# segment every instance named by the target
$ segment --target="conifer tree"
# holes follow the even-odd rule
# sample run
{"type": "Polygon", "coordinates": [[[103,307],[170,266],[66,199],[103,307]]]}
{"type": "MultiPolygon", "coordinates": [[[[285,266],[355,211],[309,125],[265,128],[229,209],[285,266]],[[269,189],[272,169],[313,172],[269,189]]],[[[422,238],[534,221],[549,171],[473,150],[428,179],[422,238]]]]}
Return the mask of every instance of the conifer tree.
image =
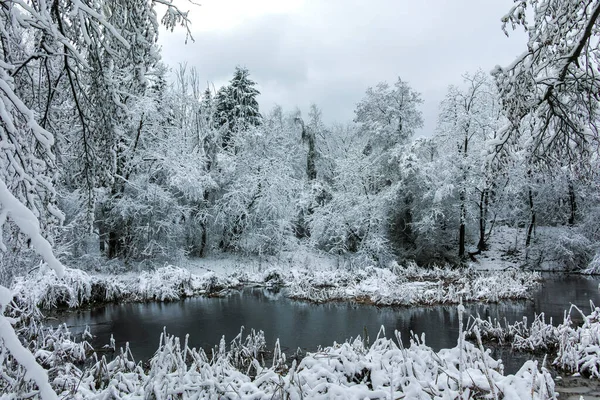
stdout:
{"type": "Polygon", "coordinates": [[[256,98],[260,93],[255,87],[256,83],[249,78],[249,69],[237,66],[235,70],[233,78],[228,85],[220,89],[217,94],[216,99],[217,104],[216,108],[219,125],[225,129],[222,138],[222,147],[225,149],[230,149],[236,133],[246,131],[248,128],[261,125],[262,121],[262,117],[259,111],[259,106],[256,98]]]}

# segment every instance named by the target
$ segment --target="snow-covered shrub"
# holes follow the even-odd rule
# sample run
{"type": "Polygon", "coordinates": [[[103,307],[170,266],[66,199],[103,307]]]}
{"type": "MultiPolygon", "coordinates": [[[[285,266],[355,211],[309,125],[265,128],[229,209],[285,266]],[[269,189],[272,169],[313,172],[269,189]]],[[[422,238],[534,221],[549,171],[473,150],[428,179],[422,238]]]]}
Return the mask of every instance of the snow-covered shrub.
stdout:
{"type": "Polygon", "coordinates": [[[556,328],[558,337],[558,352],[557,357],[553,362],[559,367],[574,372],[579,372],[585,375],[596,378],[600,378],[600,308],[594,307],[589,315],[586,315],[575,306],[571,306],[571,308],[565,316],[564,322],[556,328]],[[576,310],[583,318],[583,324],[575,328],[571,318],[571,313],[576,310]]]}
{"type": "Polygon", "coordinates": [[[473,270],[425,269],[414,267],[403,269],[393,266],[392,270],[385,268],[369,267],[352,271],[337,270],[325,272],[316,272],[308,270],[302,273],[295,274],[288,288],[288,297],[318,302],[346,300],[371,303],[379,305],[449,304],[458,304],[461,298],[465,301],[474,301],[495,302],[505,299],[527,298],[530,291],[540,279],[539,274],[515,270],[511,272],[478,272],[473,270]]]}
{"type": "Polygon", "coordinates": [[[283,285],[284,281],[284,278],[280,270],[279,270],[275,268],[270,268],[263,273],[263,282],[268,286],[279,286],[283,285]]]}
{"type": "Polygon", "coordinates": [[[68,307],[73,308],[90,301],[92,293],[92,288],[93,278],[82,270],[66,268],[65,273],[63,278],[58,278],[56,274],[53,270],[48,271],[42,266],[41,268],[28,277],[17,277],[13,286],[13,296],[22,302],[29,302],[42,308],[47,309],[58,307],[68,307]]]}
{"type": "Polygon", "coordinates": [[[573,227],[563,226],[557,227],[538,227],[536,230],[536,239],[529,250],[528,258],[530,263],[535,267],[547,269],[555,269],[571,271],[584,269],[588,264],[594,253],[593,243],[583,234],[577,229],[573,227]]]}
{"type": "Polygon", "coordinates": [[[259,370],[256,364],[259,360],[263,362],[258,365],[264,365],[264,358],[266,350],[266,342],[264,332],[260,329],[257,333],[253,328],[244,340],[243,333],[244,327],[242,326],[239,334],[232,340],[230,344],[229,359],[232,365],[238,370],[243,371],[250,376],[252,367],[253,367],[256,374],[259,370]]]}
{"type": "Polygon", "coordinates": [[[176,300],[191,295],[194,289],[192,281],[193,279],[191,273],[187,270],[182,268],[171,266],[166,266],[157,269],[151,272],[143,271],[134,284],[138,287],[134,288],[133,295],[140,300],[157,300],[161,301],[170,300],[176,300]]]}
{"type": "Polygon", "coordinates": [[[64,323],[55,328],[39,326],[36,336],[30,336],[30,347],[35,351],[34,354],[40,364],[47,367],[56,367],[65,363],[83,364],[94,349],[87,340],[93,338],[88,328],[83,333],[79,342],[64,323]],[[31,342],[35,340],[35,344],[31,342]]]}
{"type": "Polygon", "coordinates": [[[587,266],[583,272],[587,274],[600,274],[600,251],[597,251],[592,259],[587,266]]]}
{"type": "Polygon", "coordinates": [[[575,306],[571,306],[570,310],[565,313],[564,322],[556,326],[546,323],[543,314],[538,315],[529,327],[525,318],[520,322],[502,327],[498,321],[484,320],[475,318],[470,321],[468,331],[472,333],[474,329],[478,328],[484,338],[495,340],[501,343],[512,343],[513,349],[521,351],[556,351],[556,357],[552,364],[571,373],[577,372],[595,378],[600,378],[600,308],[592,306],[592,311],[588,316],[575,306]],[[584,319],[579,327],[572,322],[572,315],[575,311],[584,319]]]}
{"type": "Polygon", "coordinates": [[[496,341],[500,344],[510,344],[514,350],[535,352],[538,351],[546,351],[550,349],[554,349],[558,340],[558,334],[556,328],[550,324],[546,324],[544,312],[536,315],[531,325],[524,316],[522,321],[518,321],[513,324],[505,323],[505,327],[497,320],[492,321],[491,318],[484,320],[479,317],[470,317],[468,325],[466,330],[467,336],[474,337],[477,329],[480,333],[481,337],[486,340],[496,341]]]}

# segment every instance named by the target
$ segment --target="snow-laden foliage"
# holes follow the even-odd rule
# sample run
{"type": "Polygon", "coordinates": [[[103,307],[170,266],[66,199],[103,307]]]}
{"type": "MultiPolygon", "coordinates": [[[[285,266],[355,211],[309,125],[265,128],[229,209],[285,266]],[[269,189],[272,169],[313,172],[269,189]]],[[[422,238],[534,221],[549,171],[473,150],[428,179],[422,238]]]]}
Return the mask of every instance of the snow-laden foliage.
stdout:
{"type": "Polygon", "coordinates": [[[60,307],[75,308],[86,304],[119,301],[171,301],[197,295],[218,295],[245,285],[260,285],[268,287],[283,287],[287,296],[312,302],[337,301],[356,301],[381,305],[456,304],[462,299],[466,301],[497,302],[504,299],[525,299],[540,280],[539,274],[514,270],[503,272],[482,272],[441,268],[425,269],[410,265],[404,268],[396,264],[389,268],[368,267],[351,270],[339,269],[320,269],[271,265],[252,271],[247,268],[231,268],[226,274],[209,271],[190,272],[187,268],[167,266],[134,274],[124,274],[120,276],[89,274],[79,270],[67,269],[64,278],[58,278],[53,272],[42,269],[26,278],[18,277],[13,288],[13,295],[19,304],[36,305],[45,309],[60,307]]]}
{"type": "Polygon", "coordinates": [[[583,272],[585,273],[592,274],[600,274],[600,251],[595,254],[593,258],[590,262],[587,267],[583,272]]]}
{"type": "MultiPolygon", "coordinates": [[[[406,189],[403,171],[406,167],[403,155],[416,129],[422,126],[422,114],[418,106],[422,101],[419,93],[412,89],[408,83],[399,78],[393,86],[383,82],[367,90],[364,98],[357,106],[355,113],[356,126],[336,132],[341,136],[336,138],[338,150],[332,161],[333,177],[327,199],[307,217],[311,233],[310,240],[316,246],[335,254],[357,253],[367,262],[373,261],[385,264],[391,259],[392,241],[391,227],[401,225],[400,229],[411,230],[411,215],[413,194],[406,189]]],[[[328,137],[328,144],[332,145],[334,141],[328,137]]]]}
{"type": "MultiPolygon", "coordinates": [[[[598,73],[600,26],[600,7],[599,3],[574,0],[515,0],[514,6],[502,19],[505,32],[507,24],[513,28],[521,26],[529,36],[526,51],[505,68],[498,67],[493,71],[499,90],[504,110],[510,122],[494,144],[500,147],[518,138],[522,118],[531,116],[533,133],[526,146],[527,151],[534,156],[567,157],[572,161],[588,151],[587,144],[598,140],[598,107],[600,80],[598,73]]],[[[551,158],[545,160],[552,162],[551,158]]]]}
{"type": "Polygon", "coordinates": [[[228,174],[222,177],[222,185],[226,190],[219,199],[215,201],[214,214],[214,233],[220,235],[213,238],[219,241],[215,245],[224,250],[233,250],[256,254],[273,254],[286,249],[294,247],[294,222],[298,213],[296,199],[302,187],[300,175],[295,168],[298,162],[297,153],[290,151],[299,147],[300,138],[289,137],[289,123],[276,113],[270,116],[264,125],[259,128],[246,132],[245,136],[239,137],[232,141],[238,149],[235,157],[224,153],[218,162],[227,166],[228,174]]]}
{"type": "Polygon", "coordinates": [[[514,299],[527,298],[529,291],[536,286],[540,278],[538,274],[521,272],[477,272],[472,270],[454,271],[438,269],[433,271],[404,271],[401,267],[394,270],[372,267],[352,272],[342,271],[316,272],[304,277],[293,278],[288,292],[290,297],[317,302],[349,300],[380,305],[450,304],[458,304],[461,300],[470,301],[496,302],[505,299],[514,299]]]}
{"type": "Polygon", "coordinates": [[[217,118],[216,119],[219,125],[224,127],[225,131],[222,139],[221,146],[226,150],[234,150],[236,137],[246,130],[250,127],[257,126],[262,123],[262,117],[259,111],[259,105],[256,98],[260,93],[255,87],[256,83],[249,78],[249,69],[237,66],[235,69],[233,78],[230,80],[229,85],[223,86],[218,92],[215,97],[217,118]]]}
{"type": "Polygon", "coordinates": [[[467,328],[467,334],[470,338],[475,336],[475,330],[479,331],[482,338],[487,341],[496,341],[501,345],[510,344],[513,349],[520,351],[546,351],[553,349],[558,340],[557,331],[553,325],[546,322],[544,313],[535,316],[534,320],[530,324],[526,317],[512,324],[506,323],[504,327],[499,321],[489,318],[486,320],[476,317],[471,316],[467,328]]]}
{"type": "Polygon", "coordinates": [[[481,157],[488,145],[488,141],[494,139],[502,122],[497,94],[490,78],[480,70],[473,74],[464,74],[462,86],[450,86],[446,98],[442,101],[436,136],[432,139],[437,143],[439,157],[434,164],[434,171],[438,178],[429,190],[434,193],[433,202],[437,204],[443,203],[447,221],[458,212],[454,219],[458,221],[459,229],[458,256],[464,259],[467,249],[467,225],[477,226],[477,252],[487,250],[487,240],[491,230],[490,226],[497,196],[496,191],[503,171],[495,165],[483,163],[481,157]]]}
{"type": "Polygon", "coordinates": [[[90,301],[92,293],[92,280],[88,274],[78,269],[66,269],[65,273],[62,277],[58,277],[53,271],[49,271],[42,267],[39,271],[25,278],[21,277],[16,278],[13,287],[13,295],[19,299],[21,303],[30,304],[48,309],[60,306],[77,307],[90,301]]]}
{"type": "Polygon", "coordinates": [[[92,353],[93,347],[86,341],[92,337],[87,328],[80,337],[75,337],[64,324],[56,328],[46,327],[41,324],[41,316],[36,307],[26,306],[22,307],[12,303],[7,312],[13,319],[16,332],[27,350],[31,352],[33,358],[39,365],[40,370],[36,370],[29,365],[25,365],[20,355],[14,353],[7,345],[5,336],[3,344],[0,348],[0,390],[3,399],[19,399],[32,397],[51,398],[56,398],[56,386],[40,389],[40,372],[44,374],[46,380],[77,370],[76,364],[81,367],[92,353]],[[33,375],[35,380],[30,380],[33,375]]]}
{"type": "Polygon", "coordinates": [[[476,317],[470,321],[470,333],[476,329],[482,332],[482,337],[504,343],[510,343],[515,350],[524,351],[545,351],[556,355],[552,363],[558,368],[573,373],[577,373],[594,378],[600,378],[600,309],[591,304],[591,313],[585,314],[573,304],[565,315],[562,323],[556,326],[546,322],[543,314],[538,315],[530,325],[525,318],[520,322],[503,326],[498,321],[484,320],[476,317]]]}
{"type": "MultiPolygon", "coordinates": [[[[416,336],[411,337],[406,348],[397,331],[393,341],[380,334],[370,346],[360,337],[341,344],[336,343],[288,364],[276,341],[271,360],[265,361],[266,347],[263,333],[253,331],[244,336],[243,331],[229,343],[223,338],[210,355],[188,346],[187,336],[183,341],[165,332],[161,335],[158,349],[146,368],[135,362],[128,348],[118,349],[111,358],[93,353],[87,341],[88,331],[78,340],[62,325],[54,330],[40,327],[23,336],[29,343],[38,360],[48,369],[53,390],[60,396],[76,399],[101,398],[139,399],[144,398],[163,399],[176,398],[264,399],[283,398],[300,399],[337,398],[352,399],[397,397],[432,399],[478,398],[545,399],[555,398],[554,383],[548,371],[533,361],[526,362],[516,374],[504,376],[502,362],[491,358],[488,352],[464,340],[460,346],[435,352],[416,336]]],[[[0,351],[0,366],[4,372],[0,377],[0,384],[6,399],[15,399],[36,393],[36,387],[27,382],[20,369],[7,369],[13,361],[0,351]]]]}
{"type": "Polygon", "coordinates": [[[579,372],[585,375],[596,378],[600,378],[600,309],[592,305],[593,311],[587,315],[573,305],[567,314],[563,323],[557,327],[558,335],[558,354],[554,362],[558,367],[574,372],[579,372]],[[572,312],[577,312],[583,319],[583,324],[577,327],[571,318],[572,312]]]}
{"type": "Polygon", "coordinates": [[[536,238],[529,251],[530,263],[535,266],[541,268],[550,269],[557,265],[561,265],[566,271],[571,271],[581,269],[589,263],[594,251],[594,245],[581,231],[575,228],[562,226],[560,227],[541,227],[536,230],[536,238]]]}

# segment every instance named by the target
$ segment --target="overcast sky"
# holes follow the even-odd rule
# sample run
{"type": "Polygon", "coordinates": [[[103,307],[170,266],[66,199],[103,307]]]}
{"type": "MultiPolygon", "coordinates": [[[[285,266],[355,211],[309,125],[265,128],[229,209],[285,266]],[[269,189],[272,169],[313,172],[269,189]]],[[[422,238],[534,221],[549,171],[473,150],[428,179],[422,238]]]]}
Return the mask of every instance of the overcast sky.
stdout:
{"type": "Polygon", "coordinates": [[[322,108],[325,123],[352,121],[356,103],[362,98],[366,89],[382,81],[394,82],[399,76],[422,94],[425,128],[418,135],[430,135],[435,128],[439,104],[449,85],[461,83],[461,74],[483,68],[487,73],[496,65],[506,65],[525,50],[526,36],[520,31],[505,36],[501,29],[500,19],[511,7],[513,0],[362,0],[203,0],[200,7],[184,3],[183,8],[190,10],[194,42],[184,43],[185,31],[162,32],[159,41],[163,50],[163,60],[172,67],[184,62],[197,68],[202,80],[213,83],[218,88],[230,79],[236,65],[247,66],[261,93],[259,100],[262,112],[266,113],[277,103],[289,112],[299,106],[305,116],[311,102],[322,108]]]}

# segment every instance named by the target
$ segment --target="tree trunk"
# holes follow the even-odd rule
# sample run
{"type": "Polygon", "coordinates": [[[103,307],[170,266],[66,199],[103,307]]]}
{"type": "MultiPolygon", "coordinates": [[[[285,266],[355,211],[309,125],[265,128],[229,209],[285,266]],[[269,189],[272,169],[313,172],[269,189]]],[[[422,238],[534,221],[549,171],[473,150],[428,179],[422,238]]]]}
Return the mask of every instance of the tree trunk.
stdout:
{"type": "Polygon", "coordinates": [[[461,193],[460,223],[459,230],[459,258],[463,258],[465,254],[465,236],[466,234],[465,229],[466,209],[464,201],[464,193],[461,193]]]}
{"type": "Polygon", "coordinates": [[[526,241],[526,245],[527,249],[530,246],[534,228],[535,226],[536,218],[536,214],[534,208],[533,198],[533,194],[531,188],[528,189],[528,194],[530,213],[530,222],[527,231],[526,241]]]}
{"type": "MultiPolygon", "coordinates": [[[[460,215],[459,238],[459,257],[464,259],[465,253],[466,229],[465,225],[466,223],[466,192],[467,172],[463,163],[463,186],[460,192],[460,215]]],[[[466,160],[468,149],[468,133],[469,125],[468,123],[465,129],[465,134],[463,152],[463,156],[466,160]]]]}
{"type": "Polygon", "coordinates": [[[569,183],[568,188],[569,194],[568,192],[570,208],[570,213],[568,221],[569,226],[570,225],[574,225],[577,211],[577,208],[576,197],[573,184],[570,180],[569,183]]]}
{"type": "Polygon", "coordinates": [[[115,230],[111,230],[108,235],[108,258],[112,259],[113,258],[117,258],[119,255],[120,251],[119,236],[115,230]]]}
{"type": "Polygon", "coordinates": [[[489,190],[486,188],[481,192],[479,206],[480,213],[479,218],[479,239],[477,247],[478,251],[483,251],[487,250],[486,235],[486,225],[488,208],[489,200],[489,190]]]}
{"type": "Polygon", "coordinates": [[[201,226],[202,232],[201,237],[201,241],[199,251],[198,250],[199,257],[204,257],[205,247],[206,249],[207,237],[207,231],[206,224],[202,222],[201,226]]]}

